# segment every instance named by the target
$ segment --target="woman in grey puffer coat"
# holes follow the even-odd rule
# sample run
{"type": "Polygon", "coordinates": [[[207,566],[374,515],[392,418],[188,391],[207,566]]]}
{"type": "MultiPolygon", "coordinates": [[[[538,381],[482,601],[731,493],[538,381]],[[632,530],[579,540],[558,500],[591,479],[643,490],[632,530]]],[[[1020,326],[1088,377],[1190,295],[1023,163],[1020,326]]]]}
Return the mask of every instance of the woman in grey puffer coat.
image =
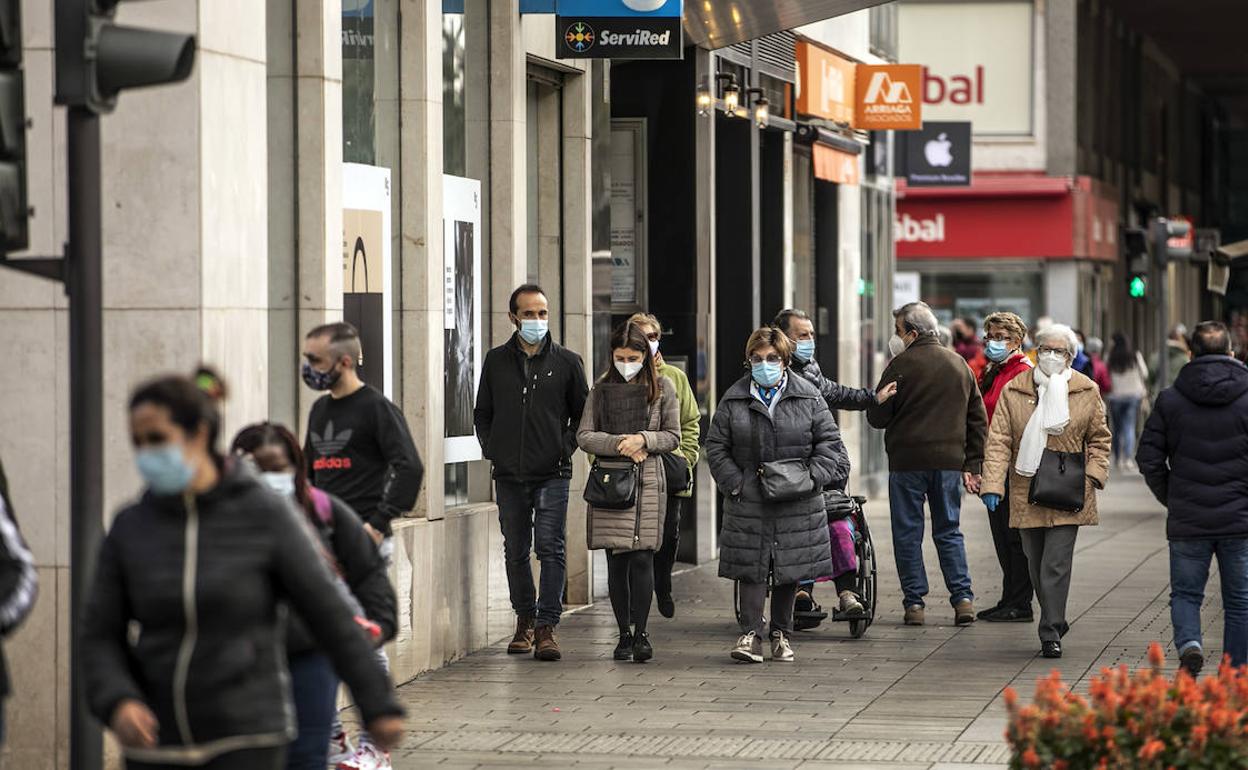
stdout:
{"type": "Polygon", "coordinates": [[[615,329],[610,340],[614,365],[600,378],[587,398],[577,436],[578,446],[604,464],[637,463],[636,504],[625,510],[603,509],[587,504],[587,536],[589,549],[607,549],[609,597],[621,632],[613,659],[642,662],[654,656],[646,628],[654,589],[653,555],[662,543],[667,499],[666,477],[661,455],[677,451],[681,435],[678,397],[673,382],[659,375],[648,341],[641,327],[628,322],[615,329]]]}
{"type": "Polygon", "coordinates": [[[773,661],[790,662],[794,659],[790,643],[794,600],[799,583],[832,574],[831,551],[822,491],[828,485],[843,484],[849,473],[849,461],[834,419],[818,389],[788,371],[793,345],[781,330],[768,326],[753,332],[745,349],[752,373],[735,383],[722,398],[711,424],[705,450],[710,470],[725,499],[720,544],[720,576],[739,581],[742,634],[732,652],[732,658],[746,662],[762,662],[762,637],[768,631],[763,614],[768,578],[772,577],[770,642],[773,661]],[[809,496],[781,502],[765,499],[760,481],[760,464],[789,459],[805,460],[812,480],[809,496]]]}

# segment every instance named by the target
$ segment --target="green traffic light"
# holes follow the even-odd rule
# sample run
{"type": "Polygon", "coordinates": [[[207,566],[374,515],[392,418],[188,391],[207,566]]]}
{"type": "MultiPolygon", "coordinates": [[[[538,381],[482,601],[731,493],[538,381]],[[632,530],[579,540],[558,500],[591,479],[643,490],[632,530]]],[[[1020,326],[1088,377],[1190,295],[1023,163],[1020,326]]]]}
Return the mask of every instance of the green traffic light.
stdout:
{"type": "Polygon", "coordinates": [[[1146,291],[1146,281],[1144,277],[1140,275],[1136,275],[1131,278],[1129,285],[1129,293],[1132,298],[1144,298],[1146,291]]]}

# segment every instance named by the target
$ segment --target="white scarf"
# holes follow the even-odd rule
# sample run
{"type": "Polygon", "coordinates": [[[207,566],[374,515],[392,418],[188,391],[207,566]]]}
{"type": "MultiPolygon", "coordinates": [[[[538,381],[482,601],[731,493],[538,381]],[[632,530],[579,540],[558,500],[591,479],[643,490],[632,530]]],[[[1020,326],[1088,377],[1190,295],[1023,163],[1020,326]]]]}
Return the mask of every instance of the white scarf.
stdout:
{"type": "Polygon", "coordinates": [[[1037,394],[1037,404],[1024,430],[1014,468],[1019,475],[1026,477],[1034,476],[1039,466],[1049,435],[1061,435],[1070,421],[1068,395],[1069,382],[1073,371],[1068,365],[1061,373],[1051,377],[1047,375],[1038,367],[1032,370],[1037,394]]]}

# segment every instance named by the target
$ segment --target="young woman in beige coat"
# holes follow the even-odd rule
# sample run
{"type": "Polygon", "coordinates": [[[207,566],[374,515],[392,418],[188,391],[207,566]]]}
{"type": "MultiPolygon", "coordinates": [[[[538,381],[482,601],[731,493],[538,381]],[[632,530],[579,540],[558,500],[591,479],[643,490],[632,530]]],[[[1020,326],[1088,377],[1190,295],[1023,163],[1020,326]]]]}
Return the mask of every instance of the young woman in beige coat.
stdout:
{"type": "Polygon", "coordinates": [[[981,495],[990,512],[1000,505],[1009,479],[1010,527],[1019,529],[1041,611],[1039,632],[1044,658],[1061,658],[1061,639],[1069,628],[1065,615],[1077,527],[1098,524],[1096,492],[1104,488],[1108,475],[1108,460],[1111,438],[1099,389],[1093,380],[1070,368],[1078,342],[1072,330],[1064,325],[1054,325],[1036,333],[1038,367],[1011,380],[998,400],[987,443],[981,495]],[[1073,512],[1043,507],[1029,502],[1030,485],[1045,449],[1069,453],[1084,453],[1086,478],[1083,509],[1073,512]]]}
{"type": "Polygon", "coordinates": [[[654,656],[646,628],[654,587],[653,557],[662,542],[667,499],[666,475],[660,455],[678,450],[681,434],[678,397],[673,382],[659,375],[646,335],[640,326],[627,321],[611,334],[612,366],[597,381],[587,400],[577,435],[578,444],[586,453],[606,462],[632,461],[637,464],[637,504],[626,510],[601,509],[587,504],[587,536],[589,549],[607,549],[609,594],[620,632],[619,642],[614,652],[614,659],[642,662],[654,656]]]}

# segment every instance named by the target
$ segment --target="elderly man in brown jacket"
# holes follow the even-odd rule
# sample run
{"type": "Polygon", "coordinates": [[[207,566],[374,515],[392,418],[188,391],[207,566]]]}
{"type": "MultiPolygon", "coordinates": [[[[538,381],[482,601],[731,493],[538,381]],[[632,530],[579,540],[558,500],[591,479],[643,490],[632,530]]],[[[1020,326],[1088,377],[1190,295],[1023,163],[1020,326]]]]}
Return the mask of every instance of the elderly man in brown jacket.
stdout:
{"type": "Polygon", "coordinates": [[[1000,504],[1009,477],[1010,527],[1019,529],[1041,611],[1039,633],[1044,657],[1061,658],[1061,639],[1069,629],[1065,613],[1078,526],[1098,524],[1096,490],[1103,489],[1108,477],[1108,461],[1111,438],[1098,386],[1093,380],[1070,368],[1076,352],[1077,338],[1069,327],[1058,324],[1036,333],[1038,367],[1011,380],[997,403],[987,444],[981,495],[990,511],[1000,504]],[[1033,482],[1053,477],[1039,464],[1057,459],[1062,452],[1061,460],[1075,468],[1082,458],[1084,475],[1082,499],[1062,508],[1036,501],[1033,482]]]}

